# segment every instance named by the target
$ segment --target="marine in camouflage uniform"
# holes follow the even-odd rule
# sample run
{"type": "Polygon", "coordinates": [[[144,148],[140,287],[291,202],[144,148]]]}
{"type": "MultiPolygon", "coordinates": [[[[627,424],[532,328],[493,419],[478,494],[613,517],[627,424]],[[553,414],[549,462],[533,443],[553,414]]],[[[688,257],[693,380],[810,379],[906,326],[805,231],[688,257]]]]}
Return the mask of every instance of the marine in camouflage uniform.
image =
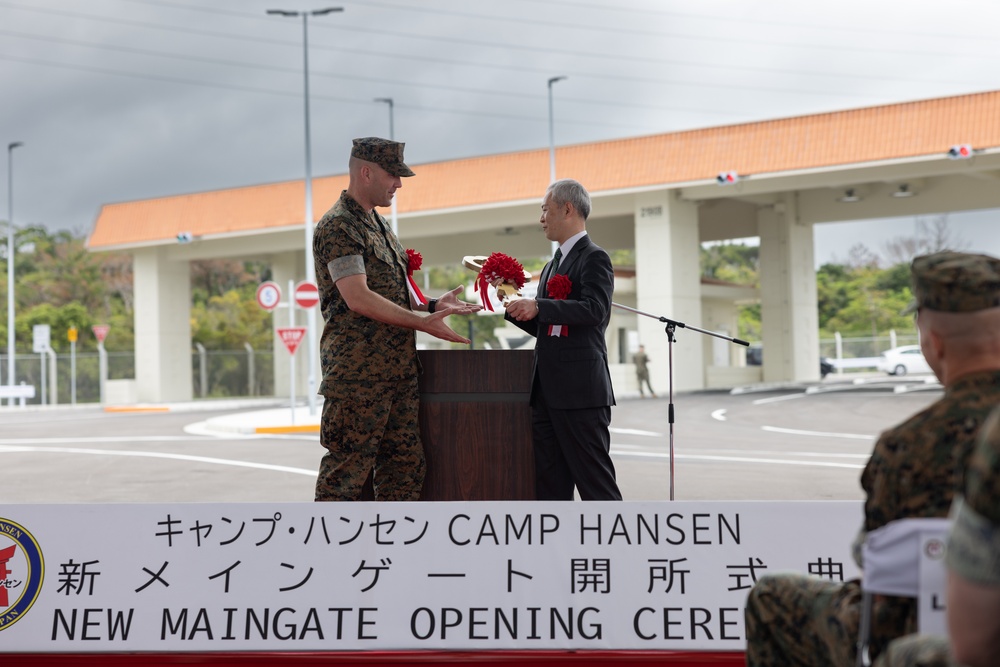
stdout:
{"type": "MultiPolygon", "coordinates": [[[[902,517],[946,517],[982,423],[1000,400],[1000,367],[984,357],[981,363],[966,338],[971,327],[978,339],[1000,340],[1000,331],[982,326],[979,315],[1000,306],[1000,260],[988,256],[959,253],[941,253],[915,258],[911,270],[923,352],[946,389],[941,399],[900,425],[882,434],[860,479],[866,494],[864,526],[854,547],[857,560],[865,533],[902,517]]],[[[854,664],[862,594],[859,580],[837,583],[797,574],[764,575],[751,591],[746,605],[747,663],[748,667],[841,666],[854,664]]],[[[870,655],[877,656],[890,640],[916,631],[916,605],[913,599],[885,596],[874,596],[870,655]]]]}
{"type": "MultiPolygon", "coordinates": [[[[421,317],[411,312],[412,304],[407,282],[408,254],[374,206],[388,206],[401,178],[415,175],[403,161],[403,144],[378,138],[366,138],[353,141],[350,186],[316,226],[313,245],[322,313],[326,324],[320,341],[323,377],[319,393],[325,397],[320,430],[321,443],[327,450],[322,459],[316,485],[315,500],[358,500],[367,475],[372,471],[376,500],[401,501],[419,499],[425,473],[425,459],[419,431],[418,363],[414,330],[418,328],[448,340],[469,343],[440,320],[452,312],[471,312],[479,308],[451,308],[437,316],[421,317]],[[362,297],[378,296],[369,310],[350,306],[344,291],[353,284],[362,297]],[[359,202],[357,198],[367,201],[371,209],[359,202]],[[361,282],[349,278],[361,276],[361,282]]],[[[446,305],[459,304],[452,291],[440,300],[446,305]]],[[[436,300],[431,300],[425,308],[433,314],[436,300]]]]}
{"type": "MultiPolygon", "coordinates": [[[[1000,409],[995,409],[982,428],[976,448],[970,460],[965,482],[964,496],[956,496],[952,509],[953,526],[949,539],[946,555],[946,565],[953,574],[974,585],[980,584],[994,588],[1000,587],[1000,409]]],[[[952,656],[948,642],[943,638],[912,635],[892,642],[875,667],[957,667],[961,665],[952,656]]],[[[987,621],[996,629],[995,613],[987,621]]]]}

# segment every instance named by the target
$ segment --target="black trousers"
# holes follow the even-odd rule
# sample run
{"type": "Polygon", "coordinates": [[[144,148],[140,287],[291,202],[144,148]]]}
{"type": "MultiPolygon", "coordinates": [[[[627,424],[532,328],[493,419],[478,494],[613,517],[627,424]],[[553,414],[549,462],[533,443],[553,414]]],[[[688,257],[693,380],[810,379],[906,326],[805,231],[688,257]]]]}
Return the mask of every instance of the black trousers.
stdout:
{"type": "Polygon", "coordinates": [[[611,415],[611,406],[569,410],[550,409],[539,393],[535,398],[532,417],[533,440],[536,472],[536,496],[538,500],[574,500],[574,485],[582,500],[623,500],[616,481],[614,466],[609,453],[610,447],[609,427],[611,415]]]}

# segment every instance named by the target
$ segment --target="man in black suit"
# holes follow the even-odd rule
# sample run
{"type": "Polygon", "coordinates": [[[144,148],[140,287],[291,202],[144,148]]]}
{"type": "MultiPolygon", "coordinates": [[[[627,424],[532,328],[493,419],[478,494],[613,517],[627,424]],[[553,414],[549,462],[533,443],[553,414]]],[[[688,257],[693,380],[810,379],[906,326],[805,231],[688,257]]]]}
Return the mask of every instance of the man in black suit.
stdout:
{"type": "Polygon", "coordinates": [[[540,221],[547,239],[560,244],[553,260],[544,267],[536,298],[509,301],[504,318],[536,338],[532,386],[530,394],[536,474],[536,494],[538,500],[572,500],[574,484],[582,500],[622,500],[609,452],[611,407],[615,402],[608,366],[605,334],[610,318],[614,276],[609,254],[591,241],[584,227],[591,208],[590,196],[579,182],[567,179],[552,183],[544,196],[540,221]]]}

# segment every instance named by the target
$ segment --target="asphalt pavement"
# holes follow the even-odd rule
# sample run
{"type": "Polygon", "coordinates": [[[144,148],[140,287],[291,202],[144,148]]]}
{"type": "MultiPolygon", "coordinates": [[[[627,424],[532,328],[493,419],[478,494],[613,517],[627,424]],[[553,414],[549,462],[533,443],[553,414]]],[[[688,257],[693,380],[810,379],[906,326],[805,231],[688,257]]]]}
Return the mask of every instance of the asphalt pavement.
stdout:
{"type": "MultiPolygon", "coordinates": [[[[0,407],[0,465],[5,472],[0,502],[233,502],[310,500],[322,449],[318,437],[318,417],[302,404],[292,411],[287,402],[271,398],[197,401],[165,405],[18,408],[0,407]]],[[[871,375],[828,378],[820,383],[768,385],[741,388],[740,392],[714,391],[691,392],[674,395],[672,425],[668,397],[620,396],[612,414],[612,455],[626,500],[665,500],[673,493],[677,500],[712,500],[861,499],[858,478],[878,434],[937,399],[941,387],[920,377],[897,379],[871,375]]]]}

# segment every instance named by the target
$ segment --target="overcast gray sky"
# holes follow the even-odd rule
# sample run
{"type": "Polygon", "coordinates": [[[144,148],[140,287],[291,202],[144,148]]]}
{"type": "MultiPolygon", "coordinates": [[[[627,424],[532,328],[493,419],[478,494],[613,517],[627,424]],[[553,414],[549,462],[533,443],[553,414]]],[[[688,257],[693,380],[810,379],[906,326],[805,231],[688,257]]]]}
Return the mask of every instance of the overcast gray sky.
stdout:
{"type": "MultiPolygon", "coordinates": [[[[554,85],[557,145],[571,144],[1000,89],[999,3],[994,0],[843,0],[825,3],[779,0],[371,0],[328,3],[297,0],[0,0],[0,143],[25,142],[14,151],[14,222],[89,233],[100,204],[303,178],[302,19],[267,16],[264,10],[342,7],[345,11],[309,19],[314,176],[342,173],[352,137],[389,134],[389,107],[373,98],[395,99],[395,137],[406,142],[407,162],[415,163],[548,147],[547,79],[560,74],[569,78],[554,85]]],[[[951,216],[957,235],[1000,256],[1000,226],[982,213],[951,216]]],[[[830,225],[817,229],[817,262],[843,257],[859,237],[855,227],[830,225]]],[[[0,219],[7,219],[7,191],[2,187],[0,219]]],[[[912,221],[901,220],[898,229],[912,231],[912,221]]],[[[316,201],[317,213],[331,203],[316,201]]]]}

